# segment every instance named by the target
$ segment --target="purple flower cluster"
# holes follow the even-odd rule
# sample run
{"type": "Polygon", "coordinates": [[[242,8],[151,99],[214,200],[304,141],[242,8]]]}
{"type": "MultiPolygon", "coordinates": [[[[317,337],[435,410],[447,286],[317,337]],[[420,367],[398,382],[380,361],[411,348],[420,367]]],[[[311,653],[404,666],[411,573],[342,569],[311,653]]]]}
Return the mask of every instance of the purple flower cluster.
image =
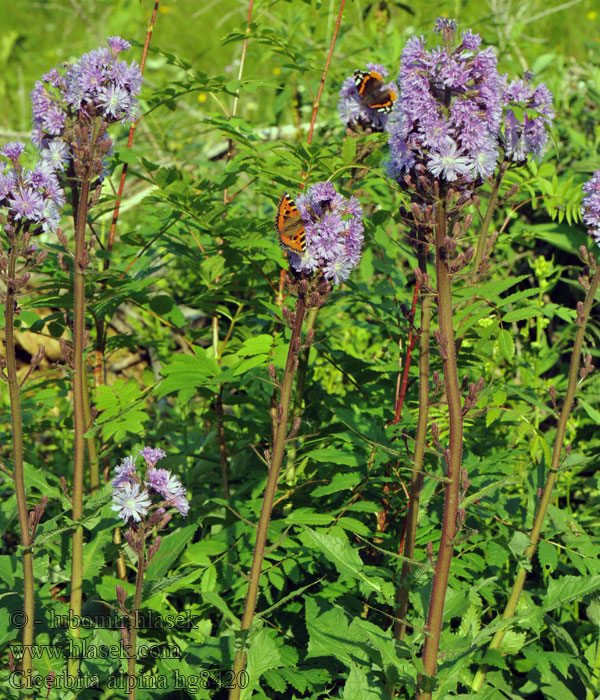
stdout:
{"type": "MultiPolygon", "coordinates": [[[[359,94],[355,76],[350,76],[344,80],[339,92],[337,108],[340,119],[346,126],[353,126],[360,125],[364,128],[369,127],[375,131],[384,131],[388,120],[388,113],[370,107],[369,100],[359,94]]],[[[382,80],[389,75],[389,71],[383,66],[375,63],[366,63],[367,71],[372,72],[382,77],[377,89],[377,94],[393,93],[394,99],[398,92],[397,84],[393,81],[386,82],[382,80]]]]}
{"type": "Polygon", "coordinates": [[[130,63],[118,59],[119,52],[130,48],[130,43],[117,36],[108,38],[109,48],[99,48],[81,56],[76,64],[69,64],[62,70],[52,69],[36,82],[31,95],[33,110],[33,124],[32,141],[42,152],[42,156],[54,165],[55,169],[64,170],[69,160],[69,148],[62,138],[70,122],[82,117],[89,120],[99,115],[106,125],[119,121],[132,121],[137,117],[138,107],[137,97],[141,89],[142,77],[138,64],[134,61],[130,63]]]}
{"type": "Polygon", "coordinates": [[[23,167],[20,160],[25,150],[25,144],[21,142],[12,142],[7,144],[0,150],[0,154],[8,159],[11,163],[0,163],[0,206],[6,213],[5,228],[7,233],[16,229],[27,230],[34,234],[57,231],[60,221],[60,210],[66,201],[54,170],[44,160],[40,160],[31,171],[23,167]]]}
{"type": "Polygon", "coordinates": [[[524,80],[515,80],[506,85],[505,96],[506,108],[502,141],[507,159],[518,162],[525,162],[529,156],[540,158],[548,139],[547,128],[551,125],[555,115],[552,107],[553,97],[545,84],[541,83],[534,89],[530,84],[531,74],[527,74],[524,80]],[[513,107],[517,104],[522,108],[533,111],[535,116],[524,114],[521,120],[516,117],[513,107]]]}
{"type": "Polygon", "coordinates": [[[436,24],[436,31],[442,34],[445,46],[426,51],[424,38],[415,36],[411,37],[404,48],[398,80],[400,94],[388,124],[390,155],[388,162],[388,172],[394,179],[401,180],[404,173],[425,169],[436,178],[452,182],[460,179],[465,184],[489,176],[494,172],[498,158],[498,138],[502,122],[502,79],[498,73],[496,55],[493,47],[480,51],[481,40],[478,35],[465,30],[457,47],[451,47],[456,24],[442,17],[436,24]]]}
{"type": "Polygon", "coordinates": [[[583,220],[589,228],[588,233],[600,246],[600,170],[596,170],[591,179],[584,184],[582,188],[585,194],[582,203],[582,214],[583,220]]]}
{"type": "Polygon", "coordinates": [[[332,182],[321,182],[311,186],[305,194],[300,194],[295,200],[305,228],[306,246],[302,256],[289,251],[288,258],[291,266],[299,272],[309,273],[321,269],[325,278],[337,285],[347,279],[353,267],[360,261],[363,238],[363,212],[357,199],[353,195],[349,199],[337,192],[332,182]]]}
{"type": "Polygon", "coordinates": [[[187,516],[189,509],[189,503],[186,498],[186,491],[178,478],[166,469],[157,469],[154,465],[167,454],[159,448],[146,447],[138,453],[143,457],[146,464],[146,473],[143,481],[137,472],[135,464],[136,460],[133,456],[127,456],[120,465],[115,468],[115,475],[112,481],[113,491],[113,504],[110,509],[118,512],[125,522],[132,520],[139,522],[146,516],[151,508],[156,507],[163,509],[167,507],[174,507],[182,516],[187,516]],[[153,506],[151,497],[157,495],[161,497],[161,502],[153,506]]]}

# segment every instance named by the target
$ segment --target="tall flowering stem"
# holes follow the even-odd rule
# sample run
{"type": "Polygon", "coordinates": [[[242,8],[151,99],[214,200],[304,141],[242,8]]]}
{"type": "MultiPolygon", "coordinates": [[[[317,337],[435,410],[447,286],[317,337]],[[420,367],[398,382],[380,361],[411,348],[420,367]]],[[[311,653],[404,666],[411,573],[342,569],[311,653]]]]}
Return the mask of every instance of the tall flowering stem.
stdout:
{"type": "MultiPolygon", "coordinates": [[[[537,547],[547,510],[557,478],[564,444],[567,422],[571,412],[577,387],[582,350],[586,327],[600,281],[600,270],[592,254],[588,254],[585,249],[581,251],[595,270],[593,277],[589,285],[584,303],[578,305],[576,322],[578,327],[576,332],[570,364],[566,394],[558,422],[552,456],[546,480],[529,539],[530,543],[524,554],[528,562],[532,560],[537,547]]],[[[520,565],[501,619],[507,620],[513,617],[527,576],[527,569],[520,565]]],[[[477,672],[473,684],[473,689],[478,692],[483,686],[488,667],[485,663],[477,672]]],[[[496,632],[488,648],[492,650],[499,650],[506,632],[506,627],[496,632]]],[[[581,371],[583,379],[592,369],[590,356],[581,371]]]]}
{"type": "Polygon", "coordinates": [[[23,381],[19,381],[16,361],[14,324],[20,309],[18,305],[18,294],[27,284],[30,278],[30,269],[43,261],[46,253],[38,250],[38,245],[31,238],[43,232],[55,232],[60,220],[60,208],[64,203],[64,196],[52,167],[42,161],[38,162],[33,170],[25,169],[19,160],[26,147],[22,142],[13,142],[6,145],[0,152],[11,164],[0,163],[0,230],[5,234],[0,251],[0,277],[5,283],[6,291],[2,299],[4,303],[6,359],[0,358],[0,378],[8,383],[12,433],[13,461],[13,474],[22,547],[24,579],[22,681],[23,687],[31,687],[32,658],[31,651],[34,640],[34,604],[33,547],[35,531],[45,508],[47,497],[30,513],[27,508],[24,462],[23,430],[20,393],[23,384],[43,356],[44,347],[32,358],[30,369],[23,381]]]}
{"type": "MultiPolygon", "coordinates": [[[[294,379],[298,368],[300,352],[312,343],[313,331],[309,331],[305,345],[301,345],[301,335],[306,309],[319,307],[325,302],[335,284],[343,282],[360,260],[363,237],[362,208],[355,197],[347,198],[337,192],[331,182],[315,183],[294,201],[286,194],[282,197],[276,223],[279,234],[281,247],[287,251],[291,271],[287,281],[298,296],[294,313],[283,307],[283,316],[292,330],[278,401],[272,399],[271,412],[273,435],[272,455],[267,455],[269,469],[257,531],[252,564],[244,610],[240,627],[240,645],[235,654],[233,673],[236,680],[246,665],[245,643],[255,614],[269,524],[280,472],[288,440],[300,427],[300,416],[295,417],[289,434],[288,426],[294,379]],[[285,215],[281,207],[285,201],[285,215]]],[[[229,700],[239,700],[241,688],[238,684],[230,691],[229,700]]],[[[277,383],[275,367],[270,367],[272,380],[277,383]]]]}
{"type": "MultiPolygon", "coordinates": [[[[274,444],[269,466],[269,471],[258,526],[249,583],[240,630],[243,636],[250,629],[255,613],[268,529],[276,490],[288,435],[288,418],[294,378],[298,364],[298,357],[301,347],[301,334],[306,308],[305,296],[300,295],[296,303],[290,340],[277,411],[277,426],[274,444]]],[[[246,653],[244,647],[236,652],[233,670],[233,679],[239,678],[246,665],[246,653]]],[[[241,688],[238,683],[230,690],[229,700],[239,700],[241,688]]]]}
{"type": "MultiPolygon", "coordinates": [[[[432,308],[432,297],[428,290],[421,289],[418,375],[419,373],[419,406],[416,431],[408,509],[404,526],[404,543],[403,554],[405,558],[402,565],[399,584],[396,595],[396,609],[394,627],[394,637],[403,641],[406,631],[406,615],[408,608],[409,587],[406,583],[406,579],[410,575],[412,567],[410,562],[414,557],[420,498],[423,482],[422,470],[426,444],[428,415],[429,411],[429,369],[430,331],[432,308]]],[[[418,248],[419,269],[422,275],[427,273],[427,243],[419,239],[418,248]]]]}
{"type": "MultiPolygon", "coordinates": [[[[428,634],[423,651],[423,664],[426,676],[434,676],[436,672],[444,605],[454,544],[459,506],[460,473],[462,456],[463,426],[463,418],[461,414],[461,393],[458,377],[452,314],[451,279],[445,247],[448,242],[446,204],[441,198],[435,205],[435,238],[439,333],[438,340],[440,348],[448,407],[449,423],[449,445],[446,455],[447,476],[450,480],[445,486],[445,499],[440,542],[432,590],[426,629],[428,634]]],[[[420,690],[417,700],[429,700],[431,693],[427,690],[420,690]]]]}
{"type": "MultiPolygon", "coordinates": [[[[85,271],[87,264],[87,254],[85,238],[90,183],[89,179],[83,179],[78,190],[73,189],[74,195],[78,200],[75,218],[75,247],[73,272],[74,278],[73,370],[74,433],[73,479],[72,502],[72,517],[75,524],[72,539],[72,552],[70,610],[75,620],[81,616],[82,598],[83,555],[83,525],[76,525],[82,515],[83,507],[84,458],[86,425],[85,416],[86,376],[84,360],[85,326],[85,271]]],[[[69,675],[76,676],[80,660],[72,657],[69,661],[69,675]]],[[[71,633],[77,640],[80,636],[80,626],[75,623],[70,626],[71,633]]]]}
{"type": "Polygon", "coordinates": [[[160,448],[146,447],[139,451],[146,465],[145,478],[138,473],[135,457],[129,456],[115,469],[115,475],[112,481],[113,491],[113,504],[110,508],[117,512],[129,527],[125,532],[125,539],[137,558],[136,584],[132,610],[126,607],[126,593],[120,584],[116,587],[117,600],[121,610],[130,621],[129,628],[121,628],[122,641],[127,651],[128,663],[128,700],[135,700],[137,683],[136,676],[136,655],[139,615],[141,609],[144,575],[152,559],[156,554],[161,545],[161,537],[156,534],[170,522],[173,514],[166,509],[174,509],[185,518],[189,511],[189,504],[186,497],[186,491],[178,477],[166,469],[156,467],[156,463],[165,457],[166,453],[160,448]],[[146,548],[147,540],[155,535],[154,541],[146,548]]]}
{"type": "MultiPolygon", "coordinates": [[[[82,601],[83,528],[79,522],[83,509],[83,498],[85,435],[90,415],[84,356],[85,344],[85,272],[90,257],[85,237],[88,210],[97,200],[101,191],[101,178],[105,173],[106,159],[114,146],[106,131],[111,124],[122,121],[134,121],[138,113],[138,96],[142,80],[139,68],[135,62],[129,64],[119,59],[119,54],[130,48],[129,43],[116,35],[106,40],[109,48],[100,48],[81,56],[75,64],[50,71],[37,81],[31,95],[33,111],[33,141],[40,150],[42,156],[71,186],[75,228],[75,249],[73,253],[74,300],[73,340],[74,449],[73,470],[72,513],[75,526],[73,531],[70,606],[74,621],[80,616],[82,601]]],[[[80,660],[70,658],[67,669],[70,676],[77,676],[80,660]]],[[[90,477],[92,487],[96,487],[99,481],[96,462],[90,477]]],[[[79,626],[72,623],[69,631],[77,640],[80,635],[79,626]]],[[[60,239],[68,253],[70,253],[65,236],[60,239]]]]}
{"type": "Polygon", "coordinates": [[[33,553],[31,546],[24,475],[23,444],[23,435],[20,390],[16,362],[14,328],[16,301],[16,266],[18,251],[17,241],[13,241],[8,253],[7,280],[7,287],[4,312],[5,320],[6,374],[8,386],[11,416],[13,455],[13,472],[23,555],[24,595],[23,607],[24,621],[22,642],[23,646],[23,659],[22,664],[23,678],[26,688],[31,676],[32,662],[30,651],[34,641],[34,590],[33,553]]]}
{"type": "MultiPolygon", "coordinates": [[[[463,418],[474,405],[483,386],[483,378],[471,385],[462,407],[457,371],[455,341],[452,318],[451,275],[466,267],[475,253],[474,247],[455,255],[458,240],[470,227],[473,218],[463,211],[473,200],[473,192],[487,180],[491,182],[492,191],[481,229],[472,280],[483,270],[488,244],[488,233],[503,177],[510,164],[522,164],[531,156],[540,158],[547,141],[547,127],[553,118],[552,95],[542,83],[534,89],[529,85],[531,75],[507,85],[506,78],[498,73],[494,48],[481,49],[481,38],[468,30],[457,36],[457,24],[453,19],[438,17],[433,31],[441,37],[441,46],[427,51],[423,37],[412,36],[404,47],[398,81],[401,96],[396,100],[387,126],[390,151],[388,174],[411,193],[410,212],[417,226],[427,226],[434,234],[427,237],[435,244],[439,330],[435,332],[442,360],[449,419],[449,447],[443,452],[449,481],[446,486],[441,538],[432,590],[423,655],[424,673],[419,680],[418,700],[430,699],[436,671],[445,600],[457,523],[464,521],[465,511],[459,508],[463,431],[463,418]]],[[[398,596],[400,606],[406,605],[407,592],[400,590],[398,596]]],[[[396,635],[403,635],[403,625],[400,620],[396,627],[396,635]]],[[[420,271],[424,283],[428,283],[424,274],[420,271]]]]}

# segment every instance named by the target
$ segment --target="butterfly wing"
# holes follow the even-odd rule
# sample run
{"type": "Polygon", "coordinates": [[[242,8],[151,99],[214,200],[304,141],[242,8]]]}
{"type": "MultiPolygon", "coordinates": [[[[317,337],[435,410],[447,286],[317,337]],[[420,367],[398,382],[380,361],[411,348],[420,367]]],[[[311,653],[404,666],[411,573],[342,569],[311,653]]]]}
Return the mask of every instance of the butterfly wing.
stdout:
{"type": "Polygon", "coordinates": [[[284,193],[279,201],[275,226],[279,236],[280,247],[284,250],[298,254],[302,254],[306,248],[306,241],[304,224],[295,203],[287,193],[284,193]]]}
{"type": "Polygon", "coordinates": [[[394,91],[385,87],[382,75],[375,71],[365,71],[357,70],[354,74],[355,83],[358,92],[364,103],[371,109],[378,112],[385,113],[391,112],[396,96],[394,91]]]}

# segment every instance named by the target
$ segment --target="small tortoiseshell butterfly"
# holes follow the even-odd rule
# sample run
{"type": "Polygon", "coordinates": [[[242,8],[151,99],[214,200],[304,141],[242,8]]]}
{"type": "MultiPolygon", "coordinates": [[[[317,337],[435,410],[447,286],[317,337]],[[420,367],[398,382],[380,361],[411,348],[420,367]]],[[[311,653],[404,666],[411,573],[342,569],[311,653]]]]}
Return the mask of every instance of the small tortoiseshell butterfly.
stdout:
{"type": "Polygon", "coordinates": [[[359,94],[365,104],[374,111],[387,114],[391,111],[397,94],[384,86],[384,80],[382,75],[375,71],[368,71],[356,70],[354,73],[355,84],[359,94]]]}
{"type": "Polygon", "coordinates": [[[278,233],[280,246],[283,250],[293,252],[298,254],[302,254],[306,248],[306,241],[304,224],[297,207],[295,203],[286,192],[284,193],[279,201],[275,227],[278,233]]]}

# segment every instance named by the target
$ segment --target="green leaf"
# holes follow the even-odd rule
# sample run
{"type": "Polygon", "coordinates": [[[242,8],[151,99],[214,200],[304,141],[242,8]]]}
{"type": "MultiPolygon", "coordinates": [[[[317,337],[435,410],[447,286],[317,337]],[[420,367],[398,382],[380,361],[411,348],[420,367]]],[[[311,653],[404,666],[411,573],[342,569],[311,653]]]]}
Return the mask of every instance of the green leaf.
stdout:
{"type": "Polygon", "coordinates": [[[559,607],[563,607],[569,603],[582,597],[600,590],[600,575],[594,575],[592,576],[564,576],[550,581],[546,595],[542,602],[543,609],[547,611],[559,607]]]}
{"type": "Polygon", "coordinates": [[[547,568],[550,572],[554,571],[558,563],[558,559],[557,548],[551,543],[544,540],[541,540],[538,545],[537,553],[538,559],[542,567],[547,568]]]}
{"type": "MultiPolygon", "coordinates": [[[[510,277],[489,282],[478,287],[476,291],[477,297],[491,301],[493,298],[506,291],[511,287],[525,280],[530,275],[524,275],[516,277],[510,277]]],[[[466,297],[472,299],[474,289],[467,284],[464,288],[453,291],[453,296],[457,297],[466,297]]]]}
{"type": "Polygon", "coordinates": [[[181,327],[185,326],[186,322],[184,315],[171,297],[163,294],[151,298],[149,305],[152,310],[158,315],[162,317],[177,327],[181,327]]]}
{"type": "Polygon", "coordinates": [[[188,542],[193,536],[197,528],[196,524],[192,524],[175,531],[163,538],[160,547],[147,568],[144,579],[145,587],[147,582],[164,577],[188,542]]]}
{"type": "Polygon", "coordinates": [[[117,442],[122,441],[128,433],[138,435],[144,432],[144,425],[149,417],[145,410],[144,400],[146,395],[140,388],[138,382],[132,378],[127,381],[123,379],[117,379],[112,386],[102,385],[98,386],[95,391],[95,398],[96,406],[101,412],[98,422],[102,432],[103,440],[108,441],[111,437],[117,442]]]}
{"type": "Polygon", "coordinates": [[[103,551],[105,546],[112,541],[113,531],[111,527],[94,533],[90,541],[84,544],[83,553],[83,576],[84,580],[90,580],[95,576],[99,575],[104,563],[103,551]]]}
{"type": "Polygon", "coordinates": [[[241,691],[241,700],[245,698],[249,698],[258,686],[258,682],[261,676],[268,670],[283,666],[279,649],[273,637],[273,632],[264,628],[255,634],[250,636],[247,654],[246,673],[247,671],[249,681],[248,686],[241,691]]]}
{"type": "Polygon", "coordinates": [[[251,356],[260,354],[265,355],[269,353],[273,347],[274,343],[273,336],[268,334],[259,334],[259,335],[249,338],[243,342],[240,348],[238,349],[237,354],[241,356],[251,356]]]}
{"type": "Polygon", "coordinates": [[[513,654],[519,652],[523,647],[526,641],[527,637],[526,633],[522,632],[518,632],[508,629],[506,631],[499,650],[502,654],[513,654]]]}
{"type": "Polygon", "coordinates": [[[483,663],[492,666],[503,669],[508,669],[504,654],[497,650],[488,648],[485,653],[483,660],[483,663]]]}
{"type": "Polygon", "coordinates": [[[196,389],[202,387],[210,387],[212,391],[217,391],[218,387],[212,384],[212,380],[219,374],[220,370],[219,366],[215,359],[209,356],[204,348],[195,347],[196,355],[175,355],[172,361],[161,369],[161,373],[165,378],[158,386],[155,391],[158,399],[171,393],[182,392],[190,399],[196,389]]]}
{"type": "Polygon", "coordinates": [[[204,572],[201,579],[200,588],[203,593],[210,591],[214,591],[216,589],[217,577],[217,569],[213,566],[209,566],[204,572]]]}
{"type": "Polygon", "coordinates": [[[323,605],[324,601],[318,601],[308,596],[305,600],[306,625],[309,635],[307,658],[318,657],[328,657],[333,656],[349,667],[354,654],[364,658],[364,652],[359,648],[354,649],[348,638],[348,622],[345,614],[338,606],[323,610],[319,610],[319,604],[323,605]]]}
{"type": "Polygon", "coordinates": [[[294,509],[286,518],[285,522],[289,524],[322,525],[329,525],[332,521],[334,517],[331,513],[323,512],[318,512],[309,507],[302,507],[294,509]]]}
{"type": "Polygon", "coordinates": [[[346,165],[353,163],[356,153],[357,148],[356,143],[356,139],[350,136],[346,136],[342,144],[341,155],[343,163],[346,165]]]}
{"type": "Polygon", "coordinates": [[[498,337],[498,346],[501,353],[507,362],[510,362],[514,356],[515,352],[515,344],[513,339],[513,335],[506,329],[502,329],[498,337]]]}
{"type": "Polygon", "coordinates": [[[517,309],[509,312],[504,315],[502,320],[507,323],[509,322],[525,320],[526,319],[542,315],[541,310],[533,308],[525,308],[521,309],[517,309]]]}
{"type": "Polygon", "coordinates": [[[356,534],[365,537],[369,537],[373,531],[362,522],[354,518],[346,516],[338,517],[337,526],[356,534]]]}
{"type": "Polygon", "coordinates": [[[0,555],[0,580],[6,583],[8,587],[12,589],[15,585],[16,565],[16,558],[12,555],[0,555]]]}
{"type": "Polygon", "coordinates": [[[51,485],[46,477],[46,473],[51,473],[46,470],[35,467],[26,461],[24,464],[24,479],[28,487],[34,487],[39,490],[42,494],[55,499],[60,502],[64,496],[64,495],[59,487],[51,485]]]}
{"type": "Polygon", "coordinates": [[[580,397],[578,397],[578,404],[582,406],[588,415],[596,424],[600,424],[600,412],[588,403],[587,401],[580,397]]]}
{"type": "Polygon", "coordinates": [[[231,621],[234,626],[239,627],[241,621],[236,616],[229,608],[226,603],[219,594],[213,591],[202,591],[202,598],[209,604],[217,608],[222,613],[224,617],[231,621]]]}
{"type": "Polygon", "coordinates": [[[329,447],[327,448],[315,449],[305,455],[319,462],[330,463],[336,465],[358,466],[360,462],[360,458],[356,451],[343,451],[340,449],[333,447],[329,447]]]}
{"type": "Polygon", "coordinates": [[[354,488],[361,480],[360,474],[356,472],[342,474],[340,473],[334,475],[329,484],[316,487],[312,492],[311,496],[318,497],[328,495],[332,493],[336,493],[343,490],[354,488]]]}
{"type": "Polygon", "coordinates": [[[321,551],[329,561],[333,563],[342,578],[357,578],[367,592],[375,592],[380,595],[386,594],[380,581],[375,577],[365,575],[363,563],[357,551],[353,549],[348,539],[325,533],[314,531],[306,527],[302,534],[303,538],[308,540],[311,545],[321,551]]]}
{"type": "Polygon", "coordinates": [[[139,154],[135,149],[124,146],[116,150],[116,154],[119,161],[125,163],[130,164],[134,164],[138,162],[139,154]]]}
{"type": "Polygon", "coordinates": [[[586,611],[587,616],[592,623],[597,627],[600,627],[600,596],[596,595],[592,600],[590,604],[587,606],[586,611]]]}
{"type": "Polygon", "coordinates": [[[350,672],[344,686],[343,697],[344,700],[378,700],[382,697],[381,690],[373,687],[373,679],[369,680],[365,672],[355,664],[351,663],[350,668],[350,672]]]}
{"type": "Polygon", "coordinates": [[[268,360],[268,356],[266,355],[257,354],[242,361],[236,366],[233,372],[234,376],[237,376],[243,374],[257,366],[266,366],[268,360]]]}
{"type": "Polygon", "coordinates": [[[502,413],[503,409],[496,407],[490,407],[486,412],[486,428],[490,426],[502,413]]]}
{"type": "Polygon", "coordinates": [[[520,531],[513,532],[513,534],[509,542],[509,548],[518,559],[523,555],[530,544],[530,539],[528,535],[520,531]]]}
{"type": "Polygon", "coordinates": [[[353,578],[357,576],[364,566],[362,561],[357,551],[353,549],[348,540],[328,534],[316,531],[306,528],[303,533],[304,538],[314,547],[323,553],[329,561],[333,563],[342,578],[353,578]]]}

